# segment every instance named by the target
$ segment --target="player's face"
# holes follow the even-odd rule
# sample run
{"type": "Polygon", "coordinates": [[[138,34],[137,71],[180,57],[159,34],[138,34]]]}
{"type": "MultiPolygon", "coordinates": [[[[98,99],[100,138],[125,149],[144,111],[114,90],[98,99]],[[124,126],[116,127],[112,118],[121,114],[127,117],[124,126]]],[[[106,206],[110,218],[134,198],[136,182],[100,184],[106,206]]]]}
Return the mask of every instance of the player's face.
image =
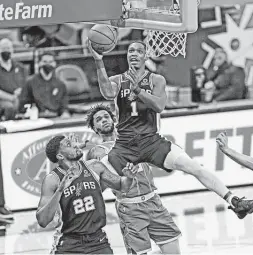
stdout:
{"type": "Polygon", "coordinates": [[[94,126],[95,131],[99,133],[100,134],[111,134],[114,130],[114,123],[113,119],[112,119],[110,114],[105,110],[101,110],[96,113],[93,118],[94,126]]]}
{"type": "Polygon", "coordinates": [[[80,148],[76,146],[76,142],[75,144],[71,142],[71,140],[66,137],[61,142],[59,151],[58,155],[60,155],[61,159],[65,159],[71,161],[76,161],[82,158],[83,154],[83,152],[80,148]]]}
{"type": "Polygon", "coordinates": [[[133,43],[129,46],[128,50],[127,57],[129,67],[132,66],[133,66],[138,69],[144,65],[145,65],[146,57],[146,53],[145,46],[140,43],[133,43]]]}

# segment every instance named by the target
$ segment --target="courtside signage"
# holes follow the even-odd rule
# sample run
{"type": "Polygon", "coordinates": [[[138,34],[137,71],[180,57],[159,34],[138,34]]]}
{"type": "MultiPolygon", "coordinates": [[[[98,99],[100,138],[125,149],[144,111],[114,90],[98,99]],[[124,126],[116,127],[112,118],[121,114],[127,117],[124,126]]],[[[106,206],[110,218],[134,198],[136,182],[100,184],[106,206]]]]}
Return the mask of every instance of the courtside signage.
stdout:
{"type": "Polygon", "coordinates": [[[36,25],[59,24],[71,22],[84,22],[104,20],[117,19],[122,15],[122,3],[118,0],[74,0],[52,0],[54,1],[46,0],[25,0],[21,1],[15,0],[5,0],[0,2],[0,28],[5,27],[10,27],[29,26],[36,25]]]}
{"type": "MultiPolygon", "coordinates": [[[[161,134],[181,146],[192,158],[205,166],[207,170],[213,172],[224,184],[233,186],[238,185],[251,184],[253,177],[252,170],[244,169],[227,157],[222,154],[217,147],[215,139],[219,132],[226,130],[229,138],[229,145],[238,151],[248,155],[253,155],[253,127],[252,120],[253,110],[245,110],[241,111],[223,112],[218,113],[166,118],[161,118],[161,134]]],[[[1,135],[1,155],[6,203],[12,209],[22,209],[35,208],[38,203],[41,185],[44,176],[49,173],[53,166],[46,158],[44,150],[47,142],[54,135],[63,133],[74,132],[84,141],[89,140],[95,144],[101,142],[96,134],[86,127],[74,126],[69,128],[41,130],[17,133],[5,134],[1,135]]],[[[197,179],[180,171],[174,171],[168,175],[163,169],[153,169],[155,179],[155,183],[160,194],[165,193],[186,192],[205,188],[197,179]]],[[[109,188],[103,193],[105,200],[115,198],[109,188]]]]}

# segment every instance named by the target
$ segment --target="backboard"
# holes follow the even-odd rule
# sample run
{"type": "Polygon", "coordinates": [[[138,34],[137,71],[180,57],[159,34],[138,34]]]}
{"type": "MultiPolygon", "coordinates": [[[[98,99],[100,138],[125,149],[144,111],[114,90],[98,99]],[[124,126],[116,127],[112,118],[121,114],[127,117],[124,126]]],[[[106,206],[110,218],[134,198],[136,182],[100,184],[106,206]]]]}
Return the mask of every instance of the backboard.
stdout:
{"type": "Polygon", "coordinates": [[[123,0],[123,18],[117,22],[114,21],[110,24],[122,27],[127,27],[143,29],[164,31],[165,32],[175,32],[186,33],[195,32],[198,27],[198,8],[199,0],[123,0]]]}

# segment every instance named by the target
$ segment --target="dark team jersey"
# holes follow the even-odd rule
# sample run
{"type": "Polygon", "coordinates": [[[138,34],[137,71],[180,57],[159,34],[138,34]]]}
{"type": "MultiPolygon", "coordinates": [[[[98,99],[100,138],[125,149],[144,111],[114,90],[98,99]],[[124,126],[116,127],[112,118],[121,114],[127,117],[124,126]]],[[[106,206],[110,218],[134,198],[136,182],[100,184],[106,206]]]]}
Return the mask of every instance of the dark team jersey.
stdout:
{"type": "MultiPolygon", "coordinates": [[[[133,136],[137,134],[152,134],[157,132],[157,118],[158,116],[156,112],[150,108],[149,108],[137,97],[131,92],[130,87],[130,82],[127,78],[129,72],[124,72],[126,73],[121,74],[119,79],[119,83],[120,90],[117,97],[115,101],[117,107],[118,115],[118,121],[117,130],[119,135],[133,136]]],[[[139,83],[139,87],[144,90],[148,93],[152,94],[153,88],[152,79],[153,73],[146,71],[143,76],[139,83]]]]}
{"type": "MultiPolygon", "coordinates": [[[[124,197],[130,198],[147,194],[151,192],[156,190],[156,187],[154,183],[154,179],[152,171],[152,167],[146,163],[141,163],[137,166],[139,166],[138,172],[134,178],[131,186],[128,192],[127,193],[123,193],[119,191],[114,191],[114,194],[119,198],[126,198],[124,197]]],[[[107,155],[114,144],[114,142],[105,142],[101,144],[96,146],[97,150],[100,150],[101,155],[107,155]],[[103,153],[101,149],[105,150],[104,151],[103,153]]],[[[100,160],[107,166],[109,170],[115,174],[123,176],[121,169],[114,169],[107,159],[107,157],[105,157],[100,160]]]]}
{"type": "MultiPolygon", "coordinates": [[[[82,170],[80,176],[73,181],[69,187],[64,190],[60,200],[61,215],[61,219],[62,223],[61,233],[66,234],[73,234],[78,235],[89,234],[93,233],[102,228],[106,225],[106,219],[105,206],[99,182],[99,176],[94,172],[88,168],[82,160],[80,160],[79,163],[82,170]]],[[[53,168],[52,173],[57,175],[61,181],[64,176],[64,172],[65,171],[58,167],[54,169],[53,168]]]]}

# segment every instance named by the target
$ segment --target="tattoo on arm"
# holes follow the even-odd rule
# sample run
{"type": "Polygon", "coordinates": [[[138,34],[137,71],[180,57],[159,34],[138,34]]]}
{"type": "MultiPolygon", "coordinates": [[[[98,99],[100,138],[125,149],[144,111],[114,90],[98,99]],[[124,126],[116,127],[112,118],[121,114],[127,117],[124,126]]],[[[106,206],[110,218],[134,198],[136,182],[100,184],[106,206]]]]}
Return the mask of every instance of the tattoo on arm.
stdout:
{"type": "Polygon", "coordinates": [[[101,181],[105,183],[108,187],[116,190],[120,190],[121,188],[121,177],[113,173],[109,170],[108,169],[103,163],[98,161],[94,161],[92,164],[91,169],[100,175],[101,181]]]}

